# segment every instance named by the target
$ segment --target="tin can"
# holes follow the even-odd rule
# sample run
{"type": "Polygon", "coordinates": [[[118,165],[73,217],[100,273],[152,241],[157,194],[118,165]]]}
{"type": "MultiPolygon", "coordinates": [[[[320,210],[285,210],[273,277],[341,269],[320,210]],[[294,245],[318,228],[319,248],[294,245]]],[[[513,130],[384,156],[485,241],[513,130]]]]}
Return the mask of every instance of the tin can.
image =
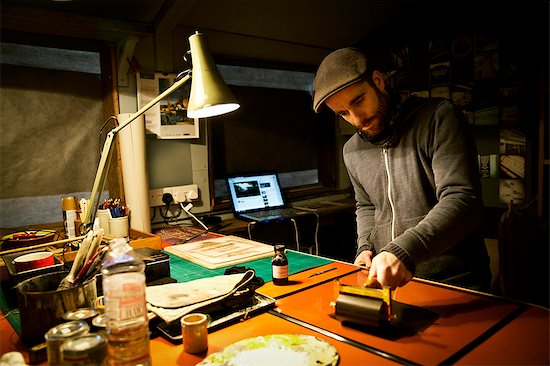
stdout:
{"type": "Polygon", "coordinates": [[[63,364],[68,366],[73,365],[77,366],[88,365],[102,365],[107,355],[107,339],[104,335],[97,333],[90,333],[71,338],[67,340],[61,345],[61,349],[63,364]]]}
{"type": "Polygon", "coordinates": [[[105,331],[106,329],[106,317],[104,313],[102,313],[93,318],[92,322],[93,328],[97,330],[98,331],[105,331]]]}
{"type": "Polygon", "coordinates": [[[63,323],[51,328],[45,335],[45,337],[47,344],[47,357],[49,365],[58,365],[62,364],[61,346],[63,342],[73,337],[79,336],[88,333],[90,329],[89,325],[83,321],[72,321],[63,323]]]}
{"type": "Polygon", "coordinates": [[[98,315],[99,311],[93,308],[80,308],[75,310],[70,311],[64,314],[63,319],[67,321],[75,321],[79,320],[84,321],[92,328],[92,319],[98,315]]]}

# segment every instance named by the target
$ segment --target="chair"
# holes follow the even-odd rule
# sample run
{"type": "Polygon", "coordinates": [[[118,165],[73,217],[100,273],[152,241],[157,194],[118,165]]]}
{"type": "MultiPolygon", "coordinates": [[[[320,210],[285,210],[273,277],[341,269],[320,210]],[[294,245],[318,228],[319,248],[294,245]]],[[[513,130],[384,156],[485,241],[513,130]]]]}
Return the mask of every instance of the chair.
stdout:
{"type": "Polygon", "coordinates": [[[548,242],[544,240],[539,218],[537,216],[537,203],[534,199],[532,202],[523,205],[509,204],[508,210],[503,213],[499,225],[499,233],[500,295],[528,302],[532,302],[547,306],[548,302],[548,242]]]}

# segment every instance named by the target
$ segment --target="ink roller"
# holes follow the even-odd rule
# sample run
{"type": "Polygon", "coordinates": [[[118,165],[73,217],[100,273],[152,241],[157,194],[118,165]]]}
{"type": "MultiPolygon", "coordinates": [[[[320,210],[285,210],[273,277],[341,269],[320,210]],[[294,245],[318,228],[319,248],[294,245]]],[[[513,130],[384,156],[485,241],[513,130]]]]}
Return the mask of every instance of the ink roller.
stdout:
{"type": "Polygon", "coordinates": [[[338,285],[339,289],[339,293],[335,303],[333,303],[334,307],[334,317],[344,323],[344,321],[374,327],[378,327],[389,322],[394,316],[391,309],[391,289],[382,287],[375,279],[367,282],[362,286],[338,285]]]}

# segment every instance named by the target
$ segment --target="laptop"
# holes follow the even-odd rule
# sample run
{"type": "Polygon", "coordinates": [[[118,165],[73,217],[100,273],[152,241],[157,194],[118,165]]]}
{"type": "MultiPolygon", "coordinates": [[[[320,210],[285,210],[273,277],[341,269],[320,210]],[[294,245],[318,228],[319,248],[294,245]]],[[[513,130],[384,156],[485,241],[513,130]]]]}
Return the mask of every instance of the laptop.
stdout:
{"type": "Polygon", "coordinates": [[[234,215],[235,217],[244,221],[264,222],[274,220],[279,220],[292,218],[301,215],[306,214],[308,212],[287,207],[276,172],[265,172],[263,173],[238,174],[227,177],[228,188],[232,203],[234,215]]]}

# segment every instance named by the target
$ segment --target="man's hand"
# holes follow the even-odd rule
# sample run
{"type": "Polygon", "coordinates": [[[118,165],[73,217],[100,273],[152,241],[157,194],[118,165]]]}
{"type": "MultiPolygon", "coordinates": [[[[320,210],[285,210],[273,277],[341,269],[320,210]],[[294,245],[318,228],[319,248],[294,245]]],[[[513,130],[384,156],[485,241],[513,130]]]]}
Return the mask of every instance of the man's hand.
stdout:
{"type": "Polygon", "coordinates": [[[371,267],[373,252],[369,250],[365,251],[362,251],[357,257],[354,262],[354,264],[363,267],[368,271],[371,267]]]}
{"type": "MultiPolygon", "coordinates": [[[[400,260],[391,253],[383,251],[373,258],[370,265],[369,278],[376,278],[379,283],[383,286],[394,288],[403,286],[412,279],[412,274],[400,260]]],[[[364,252],[360,254],[366,253],[364,252]]]]}

